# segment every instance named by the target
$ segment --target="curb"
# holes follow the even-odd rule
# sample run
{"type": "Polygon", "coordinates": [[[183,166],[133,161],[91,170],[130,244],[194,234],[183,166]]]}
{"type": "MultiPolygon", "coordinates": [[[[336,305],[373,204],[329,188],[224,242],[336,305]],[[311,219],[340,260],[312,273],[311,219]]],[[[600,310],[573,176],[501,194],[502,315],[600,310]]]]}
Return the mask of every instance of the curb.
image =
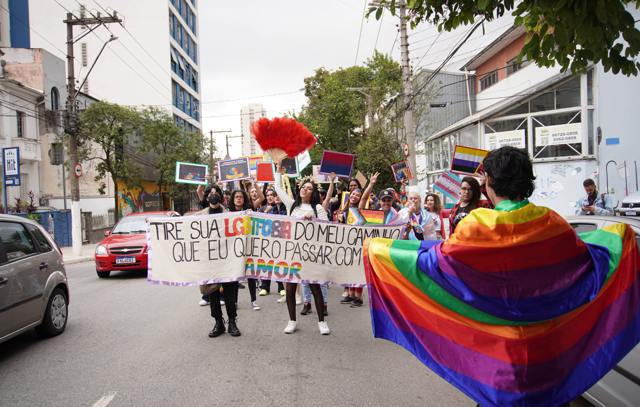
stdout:
{"type": "Polygon", "coordinates": [[[76,257],[64,260],[64,264],[67,265],[80,263],[94,260],[94,256],[79,256],[81,257],[76,257]]]}

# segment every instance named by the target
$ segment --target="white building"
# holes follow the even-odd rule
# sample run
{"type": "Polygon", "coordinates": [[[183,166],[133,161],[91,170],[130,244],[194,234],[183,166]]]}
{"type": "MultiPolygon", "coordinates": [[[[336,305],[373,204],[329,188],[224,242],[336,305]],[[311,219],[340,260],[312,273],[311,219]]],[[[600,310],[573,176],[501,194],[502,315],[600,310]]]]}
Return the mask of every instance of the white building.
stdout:
{"type": "Polygon", "coordinates": [[[241,124],[242,146],[242,155],[245,156],[262,154],[262,150],[255,140],[252,136],[250,128],[251,124],[261,118],[266,116],[266,111],[263,105],[254,103],[246,105],[241,108],[241,124]]]}
{"type": "MultiPolygon", "coordinates": [[[[566,215],[575,213],[574,202],[585,194],[582,185],[584,178],[594,178],[601,192],[609,192],[617,202],[627,194],[638,190],[637,163],[640,159],[640,139],[636,130],[640,127],[640,116],[636,115],[635,98],[640,92],[640,79],[606,72],[600,64],[591,65],[584,74],[561,73],[559,67],[541,68],[529,62],[517,63],[516,58],[523,46],[525,35],[522,28],[512,27],[473,57],[462,69],[475,72],[476,112],[431,135],[427,141],[429,185],[448,168],[453,148],[457,144],[492,150],[505,144],[526,149],[532,158],[536,180],[536,188],[531,200],[566,215]]],[[[640,15],[636,9],[633,13],[637,19],[640,15]]],[[[461,100],[451,100],[447,103],[459,103],[461,100]]]]}
{"type": "Polygon", "coordinates": [[[7,207],[15,207],[16,197],[28,203],[28,196],[31,191],[36,195],[34,205],[38,205],[37,196],[40,190],[40,171],[39,166],[41,159],[41,146],[39,140],[39,117],[38,113],[39,105],[43,103],[43,96],[42,92],[24,85],[17,81],[5,78],[3,71],[0,80],[0,138],[1,147],[18,147],[20,156],[20,186],[7,187],[7,207]]]}
{"type": "MultiPolygon", "coordinates": [[[[87,17],[117,13],[124,21],[123,27],[118,24],[109,24],[107,28],[101,27],[81,38],[75,45],[75,72],[79,82],[83,79],[104,44],[112,34],[118,38],[108,44],[81,90],[102,100],[127,105],[159,105],[171,110],[177,123],[190,130],[201,131],[201,97],[198,36],[199,26],[196,0],[102,0],[98,2],[86,2],[86,8],[81,6],[74,0],[47,1],[31,0],[29,10],[32,47],[43,47],[64,59],[66,50],[66,26],[63,21],[69,11],[76,17],[87,17]]],[[[77,36],[86,33],[87,29],[76,25],[73,32],[77,36]]]]}

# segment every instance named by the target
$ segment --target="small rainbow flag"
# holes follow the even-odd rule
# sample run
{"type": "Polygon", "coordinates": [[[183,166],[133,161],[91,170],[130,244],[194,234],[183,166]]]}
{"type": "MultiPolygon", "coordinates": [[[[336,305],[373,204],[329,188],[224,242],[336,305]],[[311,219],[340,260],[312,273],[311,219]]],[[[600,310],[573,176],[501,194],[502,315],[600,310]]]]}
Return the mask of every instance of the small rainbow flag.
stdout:
{"type": "Polygon", "coordinates": [[[384,224],[384,213],[383,211],[375,210],[370,210],[364,209],[360,211],[361,215],[365,218],[366,224],[374,224],[379,225],[384,224]]]}
{"type": "Polygon", "coordinates": [[[509,208],[476,209],[460,222],[454,234],[445,242],[392,240],[379,238],[367,240],[363,257],[370,296],[371,316],[374,336],[392,341],[408,350],[430,369],[483,406],[558,406],[569,402],[582,394],[613,368],[640,342],[640,255],[633,230],[626,224],[617,224],[577,236],[570,225],[557,213],[524,201],[509,208]]]}
{"type": "Polygon", "coordinates": [[[488,155],[489,151],[475,148],[456,145],[455,148],[452,161],[451,170],[453,172],[465,174],[475,174],[485,157],[488,155]]]}

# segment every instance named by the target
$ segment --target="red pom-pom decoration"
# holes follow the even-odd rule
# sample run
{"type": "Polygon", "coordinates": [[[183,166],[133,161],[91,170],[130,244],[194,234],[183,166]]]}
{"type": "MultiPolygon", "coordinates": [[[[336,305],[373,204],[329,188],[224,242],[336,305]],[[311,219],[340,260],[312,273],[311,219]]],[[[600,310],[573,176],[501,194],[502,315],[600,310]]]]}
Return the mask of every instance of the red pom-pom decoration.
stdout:
{"type": "Polygon", "coordinates": [[[317,141],[316,137],[301,123],[291,118],[284,117],[270,119],[266,118],[262,118],[252,124],[251,131],[256,141],[265,152],[268,153],[275,162],[280,162],[287,156],[292,158],[309,149],[315,145],[317,141]]]}

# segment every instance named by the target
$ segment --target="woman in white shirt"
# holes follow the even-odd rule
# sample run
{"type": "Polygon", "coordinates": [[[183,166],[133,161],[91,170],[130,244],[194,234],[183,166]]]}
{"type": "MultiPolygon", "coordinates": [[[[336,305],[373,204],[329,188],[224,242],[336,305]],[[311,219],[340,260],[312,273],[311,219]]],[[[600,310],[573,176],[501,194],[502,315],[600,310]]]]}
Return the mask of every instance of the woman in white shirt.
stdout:
{"type": "MultiPolygon", "coordinates": [[[[276,176],[275,189],[281,200],[287,208],[290,216],[300,219],[310,220],[316,219],[328,221],[327,211],[323,208],[317,186],[310,180],[303,181],[300,186],[295,200],[290,197],[282,187],[280,177],[276,176]]],[[[296,305],[295,294],[297,287],[297,283],[286,283],[285,287],[286,293],[286,301],[290,319],[284,331],[287,335],[295,332],[297,327],[296,314],[296,305]]],[[[324,301],[321,290],[320,284],[310,284],[310,288],[313,294],[315,304],[319,320],[318,325],[321,334],[326,335],[330,334],[330,330],[324,318],[324,301]]]]}

